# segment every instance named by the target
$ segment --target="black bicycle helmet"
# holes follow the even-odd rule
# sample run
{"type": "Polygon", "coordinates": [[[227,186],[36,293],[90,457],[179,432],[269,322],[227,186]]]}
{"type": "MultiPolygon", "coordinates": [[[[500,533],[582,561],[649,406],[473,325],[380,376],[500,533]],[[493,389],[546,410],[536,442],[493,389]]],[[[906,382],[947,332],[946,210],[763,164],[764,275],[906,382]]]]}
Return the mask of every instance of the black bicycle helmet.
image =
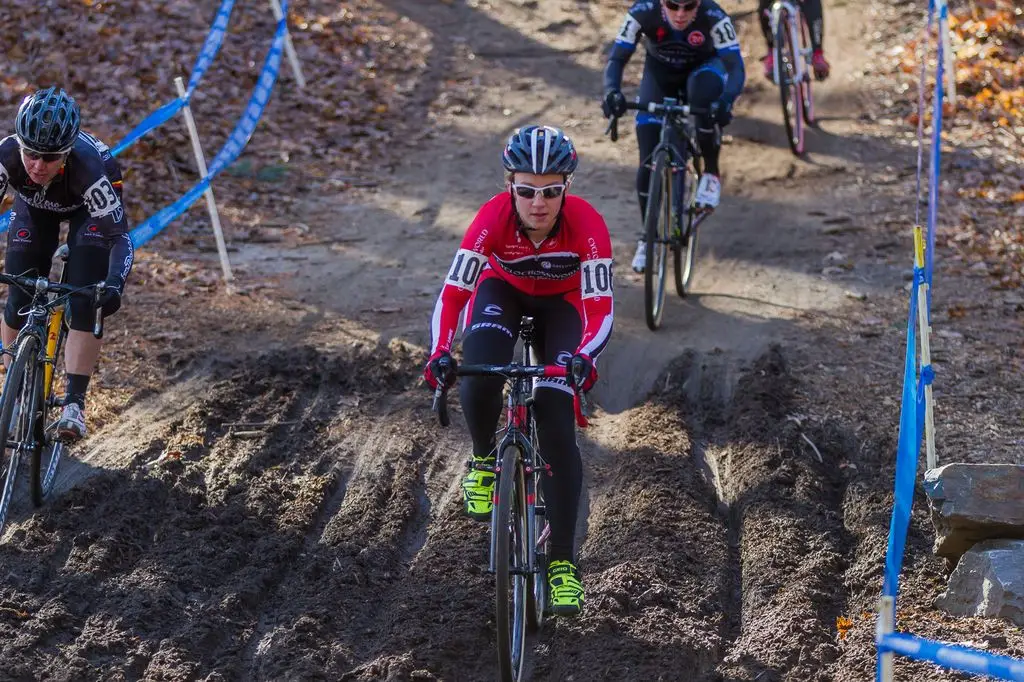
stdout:
{"type": "Polygon", "coordinates": [[[552,127],[531,125],[517,130],[510,136],[503,154],[503,164],[506,171],[530,173],[539,175],[550,174],[571,175],[578,167],[578,157],[572,142],[561,130],[552,127]]]}
{"type": "Polygon", "coordinates": [[[80,109],[75,100],[62,89],[55,87],[50,87],[25,98],[18,111],[15,124],[16,134],[22,146],[30,150],[41,153],[59,153],[68,151],[74,144],[80,129],[80,109]]]}

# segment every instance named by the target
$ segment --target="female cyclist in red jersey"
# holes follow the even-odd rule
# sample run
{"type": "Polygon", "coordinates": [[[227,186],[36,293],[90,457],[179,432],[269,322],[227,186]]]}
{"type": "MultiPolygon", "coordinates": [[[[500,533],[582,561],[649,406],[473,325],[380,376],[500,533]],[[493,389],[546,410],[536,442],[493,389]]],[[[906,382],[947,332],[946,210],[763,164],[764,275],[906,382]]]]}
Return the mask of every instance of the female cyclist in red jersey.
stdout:
{"type": "MultiPolygon", "coordinates": [[[[579,161],[572,142],[562,131],[551,127],[529,126],[515,131],[503,151],[506,190],[483,204],[464,237],[440,293],[431,322],[431,354],[423,375],[432,388],[454,382],[453,376],[443,376],[441,358],[452,363],[450,353],[463,309],[469,304],[462,341],[465,363],[505,364],[512,360],[522,315],[532,315],[536,329],[535,346],[540,362],[565,366],[577,357],[585,369],[581,390],[589,391],[597,380],[596,360],[610,338],[613,318],[612,253],[608,229],[602,216],[585,200],[567,193],[579,161]]],[[[583,591],[575,555],[575,530],[582,483],[582,463],[576,438],[573,390],[565,379],[537,380],[535,395],[535,413],[540,451],[554,475],[541,478],[551,532],[548,577],[553,611],[559,615],[576,615],[582,610],[583,591]]],[[[495,432],[502,405],[502,379],[466,376],[460,385],[461,404],[473,442],[473,459],[491,464],[495,462],[495,432]]],[[[490,519],[495,478],[492,473],[473,469],[462,482],[466,513],[477,520],[490,519]]]]}

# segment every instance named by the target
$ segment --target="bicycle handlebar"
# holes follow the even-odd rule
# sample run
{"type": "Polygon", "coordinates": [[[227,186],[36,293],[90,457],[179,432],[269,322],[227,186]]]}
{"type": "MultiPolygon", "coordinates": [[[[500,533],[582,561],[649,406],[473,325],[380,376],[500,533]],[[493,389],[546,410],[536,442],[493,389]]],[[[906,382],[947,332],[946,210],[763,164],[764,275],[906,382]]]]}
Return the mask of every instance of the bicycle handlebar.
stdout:
{"type": "MultiPolygon", "coordinates": [[[[676,115],[687,116],[692,114],[703,115],[710,113],[710,109],[698,108],[693,108],[688,105],[668,104],[653,102],[643,105],[636,102],[626,102],[626,110],[646,111],[657,116],[665,116],[676,115]]],[[[618,138],[618,117],[611,116],[605,132],[614,143],[618,138]]]]}
{"type": "Polygon", "coordinates": [[[106,288],[106,282],[101,282],[83,287],[77,287],[62,283],[54,282],[42,277],[35,278],[18,275],[9,275],[5,273],[0,273],[0,283],[4,283],[25,289],[37,295],[55,291],[60,297],[73,296],[88,296],[92,299],[95,309],[93,328],[93,336],[100,340],[103,336],[103,308],[97,304],[106,288]]]}
{"type": "MultiPolygon", "coordinates": [[[[445,368],[444,375],[452,374],[456,377],[465,376],[499,376],[506,379],[527,378],[568,378],[570,373],[566,367],[555,365],[522,365],[517,362],[505,365],[486,364],[466,365],[457,365],[453,368],[445,368]]],[[[574,410],[576,414],[576,423],[582,428],[588,427],[590,412],[589,400],[579,388],[580,381],[574,379],[570,384],[578,401],[574,400],[574,410]]],[[[432,410],[438,414],[439,423],[444,427],[451,425],[447,405],[447,388],[442,384],[435,390],[432,410]]]]}

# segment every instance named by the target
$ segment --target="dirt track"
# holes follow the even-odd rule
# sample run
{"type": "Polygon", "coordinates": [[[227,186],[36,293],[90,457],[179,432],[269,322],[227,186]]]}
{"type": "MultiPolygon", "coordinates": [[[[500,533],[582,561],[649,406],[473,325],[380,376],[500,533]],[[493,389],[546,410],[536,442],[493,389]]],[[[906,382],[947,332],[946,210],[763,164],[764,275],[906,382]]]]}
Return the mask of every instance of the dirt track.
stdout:
{"type": "MultiPolygon", "coordinates": [[[[476,208],[500,186],[499,148],[511,128],[535,120],[567,127],[581,150],[582,166],[574,190],[595,203],[611,226],[618,266],[615,340],[601,361],[600,416],[582,438],[588,487],[581,553],[588,602],[583,618],[552,624],[534,644],[529,665],[534,680],[865,680],[874,674],[868,610],[877,592],[889,509],[887,454],[893,451],[892,414],[874,410],[860,424],[809,412],[830,400],[831,366],[856,363],[858,356],[823,320],[846,318],[849,290],[879,298],[901,290],[901,268],[881,262],[863,280],[820,275],[841,238],[830,226],[875,207],[856,178],[910,157],[877,138],[858,119],[865,18],[842,3],[825,3],[835,76],[817,93],[823,129],[809,134],[810,160],[794,161],[785,145],[776,96],[759,74],[762,49],[750,2],[724,4],[739,19],[749,81],[723,154],[724,204],[704,229],[694,297],[670,301],[662,330],[653,334],[643,325],[641,281],[627,270],[638,218],[633,188],[636,143],[629,132],[615,146],[605,138],[597,104],[603,48],[621,20],[622,3],[530,2],[467,5],[381,0],[432,35],[428,72],[411,97],[434,134],[375,175],[378,187],[308,204],[297,216],[328,243],[281,251],[281,245],[246,244],[232,257],[255,276],[283,276],[280,304],[219,326],[219,307],[197,313],[208,332],[191,350],[153,358],[166,375],[165,389],[134,397],[125,412],[90,439],[80,460],[65,468],[59,498],[35,514],[22,502],[0,548],[0,679],[300,680],[483,680],[493,678],[493,626],[484,528],[460,516],[457,485],[469,444],[461,427],[439,430],[418,381],[427,321],[445,267],[476,208]],[[844,614],[859,620],[853,641],[840,641],[835,619],[844,614]],[[276,427],[230,426],[271,421],[276,427]]],[[[937,565],[918,553],[911,583],[935,585],[937,565]]],[[[922,666],[909,666],[921,680],[956,679],[922,666]]],[[[897,396],[894,367],[880,394],[897,396]]],[[[635,58],[627,81],[636,85],[640,58],[635,58]]]]}

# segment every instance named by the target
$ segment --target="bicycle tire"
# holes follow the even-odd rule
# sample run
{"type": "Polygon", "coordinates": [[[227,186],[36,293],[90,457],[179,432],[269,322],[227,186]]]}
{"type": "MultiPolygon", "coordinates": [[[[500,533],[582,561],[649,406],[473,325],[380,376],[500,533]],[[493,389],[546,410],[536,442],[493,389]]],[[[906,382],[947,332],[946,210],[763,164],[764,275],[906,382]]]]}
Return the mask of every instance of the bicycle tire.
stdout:
{"type": "Polygon", "coordinates": [[[671,227],[671,208],[672,196],[671,177],[668,151],[661,150],[655,157],[651,174],[644,228],[646,247],[644,282],[645,317],[648,328],[655,332],[660,326],[663,317],[666,273],[668,265],[667,256],[669,231],[671,227]]]}
{"type": "Polygon", "coordinates": [[[18,445],[25,434],[29,432],[24,426],[31,418],[29,410],[23,408],[18,415],[17,423],[12,424],[14,408],[20,398],[22,405],[30,405],[31,394],[34,387],[34,359],[39,341],[33,336],[24,336],[18,344],[14,359],[8,368],[0,401],[0,436],[3,442],[0,448],[0,474],[3,480],[0,490],[0,535],[2,535],[13,494],[14,485],[16,481],[20,457],[18,445]],[[9,437],[12,427],[14,431],[13,438],[9,437]]]}
{"type": "MultiPolygon", "coordinates": [[[[807,62],[804,77],[800,84],[800,91],[803,108],[803,118],[807,126],[812,127],[817,127],[817,121],[814,106],[812,87],[812,66],[807,62]]],[[[809,45],[809,31],[805,16],[801,11],[799,24],[801,28],[801,46],[809,45]]]]}
{"type": "Polygon", "coordinates": [[[56,367],[62,352],[67,333],[67,326],[62,319],[54,350],[52,372],[36,372],[36,390],[33,395],[32,404],[36,405],[36,415],[34,433],[35,446],[32,451],[30,459],[30,485],[33,504],[37,507],[41,506],[52,491],[56,478],[56,472],[65,449],[65,444],[55,438],[55,428],[60,412],[60,406],[55,403],[52,387],[56,374],[56,367]],[[45,386],[48,378],[50,386],[45,386]]]}
{"type": "Polygon", "coordinates": [[[684,175],[684,188],[683,195],[686,199],[685,226],[681,233],[679,241],[674,244],[673,250],[675,287],[679,297],[685,298],[689,292],[696,266],[697,242],[698,232],[694,207],[696,195],[696,186],[699,175],[699,162],[696,157],[691,157],[687,163],[684,175]]]}
{"type": "Polygon", "coordinates": [[[520,682],[525,658],[526,612],[525,541],[525,487],[522,480],[521,452],[518,445],[511,444],[502,449],[497,486],[498,493],[492,531],[495,541],[497,647],[500,679],[504,682],[520,682]],[[513,570],[513,561],[517,562],[517,570],[513,570]]]}
{"type": "Polygon", "coordinates": [[[543,621],[547,608],[548,597],[547,574],[547,560],[549,544],[549,540],[539,541],[544,534],[547,517],[544,507],[542,491],[538,488],[535,492],[535,496],[533,532],[527,539],[535,544],[535,553],[534,572],[530,576],[527,593],[527,632],[534,635],[542,629],[543,621]]]}
{"type": "Polygon", "coordinates": [[[795,93],[791,91],[796,70],[795,59],[803,57],[795,54],[793,42],[790,35],[788,14],[783,13],[780,17],[774,38],[775,58],[779,73],[779,88],[787,139],[792,152],[799,157],[804,151],[802,100],[798,82],[795,93]]]}

